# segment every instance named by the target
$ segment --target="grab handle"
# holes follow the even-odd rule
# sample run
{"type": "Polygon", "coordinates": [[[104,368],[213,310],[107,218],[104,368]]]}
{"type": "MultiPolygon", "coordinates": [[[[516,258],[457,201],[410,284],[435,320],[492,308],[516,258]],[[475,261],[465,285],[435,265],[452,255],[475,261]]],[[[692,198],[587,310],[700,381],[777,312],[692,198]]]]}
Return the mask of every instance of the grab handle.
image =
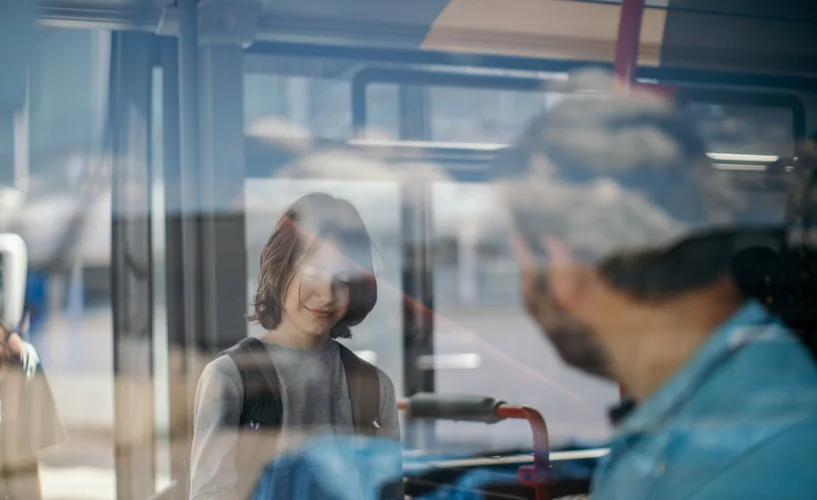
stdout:
{"type": "Polygon", "coordinates": [[[425,418],[429,419],[494,423],[502,420],[497,411],[504,402],[492,397],[464,395],[450,395],[431,393],[417,393],[397,405],[407,411],[409,416],[416,418],[425,418]]]}

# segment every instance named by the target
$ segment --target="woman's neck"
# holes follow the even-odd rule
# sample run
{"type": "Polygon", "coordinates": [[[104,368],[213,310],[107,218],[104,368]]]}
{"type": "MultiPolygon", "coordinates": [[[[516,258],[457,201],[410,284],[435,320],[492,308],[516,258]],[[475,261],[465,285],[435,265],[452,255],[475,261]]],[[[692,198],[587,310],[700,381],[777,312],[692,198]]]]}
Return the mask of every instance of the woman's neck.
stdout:
{"type": "Polygon", "coordinates": [[[267,331],[260,339],[262,342],[271,343],[285,347],[296,349],[308,350],[321,348],[329,342],[330,338],[329,332],[319,335],[313,335],[303,331],[285,320],[279,326],[274,329],[267,331]]]}

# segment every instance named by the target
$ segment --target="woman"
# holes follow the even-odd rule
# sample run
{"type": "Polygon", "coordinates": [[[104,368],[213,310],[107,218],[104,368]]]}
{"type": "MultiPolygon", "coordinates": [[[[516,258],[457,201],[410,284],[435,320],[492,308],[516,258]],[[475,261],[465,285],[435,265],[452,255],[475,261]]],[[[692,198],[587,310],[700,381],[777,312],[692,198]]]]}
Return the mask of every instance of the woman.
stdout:
{"type": "Polygon", "coordinates": [[[0,447],[2,454],[0,461],[0,498],[35,500],[41,498],[38,461],[38,453],[61,441],[64,437],[51,392],[40,366],[39,358],[33,346],[24,341],[11,329],[0,323],[0,447]]]}
{"type": "MultiPolygon", "coordinates": [[[[296,446],[300,437],[318,434],[348,434],[358,431],[347,363],[350,351],[335,341],[352,337],[350,329],[364,320],[376,303],[377,293],[371,254],[371,241],[359,213],[349,202],[321,193],[313,193],[296,200],[278,221],[262,253],[259,280],[251,319],[261,324],[267,331],[254,345],[261,346],[258,364],[272,365],[280,390],[281,419],[273,425],[246,418],[248,407],[248,372],[235,361],[242,358],[235,355],[244,341],[206,366],[200,379],[196,398],[191,465],[191,499],[226,499],[247,498],[264,463],[247,466],[245,456],[262,448],[260,463],[296,446]],[[259,427],[272,429],[272,439],[266,440],[262,434],[253,434],[259,427]],[[248,433],[255,449],[251,452],[246,447],[248,433]]],[[[385,373],[366,364],[376,375],[375,393],[363,396],[379,401],[372,435],[399,439],[399,428],[393,383],[385,373]]],[[[278,477],[275,498],[292,499],[296,477],[278,477]]],[[[365,363],[354,357],[355,363],[365,363]]]]}

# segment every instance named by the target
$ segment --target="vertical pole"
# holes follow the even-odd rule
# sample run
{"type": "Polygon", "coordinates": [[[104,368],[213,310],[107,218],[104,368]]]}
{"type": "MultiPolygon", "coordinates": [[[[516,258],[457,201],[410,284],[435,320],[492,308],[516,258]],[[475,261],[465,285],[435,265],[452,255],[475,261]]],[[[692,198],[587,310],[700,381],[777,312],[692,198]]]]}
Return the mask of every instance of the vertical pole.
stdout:
{"type": "Polygon", "coordinates": [[[628,90],[634,81],[638,62],[641,29],[645,0],[622,0],[615,56],[614,72],[616,79],[622,90],[628,90]]]}
{"type": "Polygon", "coordinates": [[[199,53],[198,30],[198,0],[178,0],[179,22],[178,51],[180,169],[180,204],[178,208],[180,213],[182,251],[184,256],[182,273],[184,314],[184,369],[186,373],[195,368],[195,353],[192,348],[196,343],[196,336],[201,326],[202,313],[200,295],[201,288],[200,261],[201,236],[198,221],[201,215],[201,207],[199,177],[200,172],[199,125],[199,53]]]}
{"type": "Polygon", "coordinates": [[[189,406],[191,388],[188,382],[186,353],[185,302],[185,264],[182,227],[182,208],[181,173],[179,54],[178,39],[167,37],[163,42],[161,55],[163,75],[163,172],[165,219],[165,260],[167,344],[168,354],[168,383],[170,424],[169,433],[171,456],[171,477],[177,481],[177,488],[183,492],[179,498],[186,498],[186,476],[189,438],[192,434],[189,406]]]}
{"type": "Polygon", "coordinates": [[[153,271],[150,216],[151,202],[151,182],[149,153],[152,61],[151,50],[155,38],[152,34],[115,32],[112,45],[110,122],[112,163],[111,207],[112,213],[111,268],[113,331],[114,393],[116,483],[117,499],[145,498],[154,493],[155,455],[154,442],[153,353],[153,271]]]}
{"type": "Polygon", "coordinates": [[[195,334],[199,331],[201,314],[198,306],[200,302],[197,291],[200,291],[200,254],[195,249],[200,248],[201,239],[197,220],[200,216],[201,208],[199,177],[200,170],[199,127],[199,53],[198,30],[198,0],[178,0],[179,22],[178,47],[179,117],[180,152],[180,186],[181,190],[180,209],[182,220],[182,244],[184,251],[184,267],[183,272],[185,316],[185,346],[195,346],[195,334]]]}
{"type": "Polygon", "coordinates": [[[202,244],[201,254],[204,315],[199,335],[204,352],[209,356],[234,345],[248,335],[247,308],[247,274],[244,199],[245,165],[243,47],[235,43],[204,44],[200,49],[200,107],[201,154],[200,185],[206,201],[202,200],[201,238],[202,244]]]}
{"type": "MultiPolygon", "coordinates": [[[[627,92],[635,82],[635,78],[638,62],[641,29],[645,0],[622,0],[615,56],[614,73],[619,90],[627,92]]],[[[623,399],[626,393],[623,386],[619,386],[619,396],[623,399]]]]}
{"type": "MultiPolygon", "coordinates": [[[[433,369],[422,370],[416,362],[420,356],[433,354],[434,344],[433,312],[434,307],[432,282],[433,264],[432,260],[433,226],[432,221],[433,211],[432,186],[427,182],[409,182],[401,186],[403,251],[404,325],[403,330],[405,351],[404,380],[406,397],[421,392],[434,392],[435,374],[433,369]]],[[[425,88],[401,86],[399,92],[400,139],[423,140],[430,136],[427,108],[427,94],[425,88]]],[[[410,446],[427,449],[435,447],[435,427],[432,421],[414,420],[406,423],[406,441],[410,446]]]]}
{"type": "Polygon", "coordinates": [[[177,204],[168,203],[168,258],[182,266],[182,274],[168,272],[168,287],[175,286],[173,302],[182,304],[183,316],[167,317],[183,335],[173,335],[175,345],[171,357],[172,377],[177,374],[184,377],[175,390],[184,394],[184,400],[175,402],[173,421],[179,423],[179,431],[174,433],[174,463],[185,454],[192,440],[192,409],[197,381],[204,364],[218,352],[236,343],[247,335],[246,258],[243,190],[245,181],[243,91],[243,34],[222,30],[238,17],[248,24],[247,16],[255,12],[229,9],[231,2],[204,2],[200,7],[197,0],[178,0],[179,23],[178,44],[179,174],[165,177],[179,184],[177,204]]]}
{"type": "MultiPolygon", "coordinates": [[[[199,69],[198,0],[178,0],[179,26],[177,50],[179,117],[179,168],[178,172],[179,192],[178,205],[165,207],[167,211],[178,210],[178,224],[174,226],[180,233],[171,240],[181,244],[177,252],[181,258],[180,295],[178,302],[182,305],[183,314],[175,323],[183,327],[182,345],[175,344],[171,352],[172,377],[178,374],[181,379],[176,385],[180,392],[179,397],[183,398],[176,414],[172,416],[174,424],[178,421],[181,427],[174,437],[176,441],[172,445],[180,458],[185,456],[192,438],[192,405],[196,388],[197,352],[195,348],[203,317],[201,275],[201,234],[200,227],[201,209],[200,188],[199,69]],[[174,360],[179,362],[176,371],[174,360]]],[[[176,479],[183,493],[181,497],[186,498],[189,485],[183,472],[176,479]]],[[[181,469],[185,470],[187,466],[183,464],[181,469]]]]}

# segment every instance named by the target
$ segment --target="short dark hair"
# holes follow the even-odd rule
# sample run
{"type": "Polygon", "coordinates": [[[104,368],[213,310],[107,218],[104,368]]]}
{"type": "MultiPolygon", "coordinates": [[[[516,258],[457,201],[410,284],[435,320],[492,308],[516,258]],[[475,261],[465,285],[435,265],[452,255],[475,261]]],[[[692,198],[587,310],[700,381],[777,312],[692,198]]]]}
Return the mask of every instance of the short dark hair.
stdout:
{"type": "Polygon", "coordinates": [[[298,260],[310,249],[305,247],[302,236],[302,230],[306,229],[322,240],[331,240],[337,242],[345,254],[360,268],[347,283],[350,299],[347,313],[330,331],[331,338],[351,338],[350,327],[361,323],[375,306],[377,299],[377,288],[371,252],[371,239],[360,215],[351,203],[324,193],[310,193],[295,201],[279,219],[261,254],[258,287],[254,299],[254,313],[249,319],[257,322],[267,330],[275,329],[281,323],[285,293],[294,278],[298,260]]]}
{"type": "MultiPolygon", "coordinates": [[[[533,121],[512,150],[505,152],[496,169],[498,177],[527,180],[537,175],[551,183],[575,188],[587,186],[601,178],[609,179],[624,190],[643,198],[644,202],[633,206],[642,209],[653,207],[659,214],[691,228],[707,226],[709,217],[705,206],[706,194],[712,194],[708,176],[717,173],[711,166],[706,146],[689,115],[662,101],[636,96],[624,97],[604,94],[600,98],[582,99],[567,98],[533,121]],[[545,173],[534,171],[534,162],[542,158],[538,169],[547,168],[545,173]]],[[[614,287],[638,300],[655,301],[665,300],[712,284],[730,275],[733,257],[742,248],[751,244],[752,234],[765,233],[765,229],[711,226],[706,230],[691,231],[673,241],[652,240],[644,242],[627,240],[627,235],[612,235],[606,245],[572,249],[596,264],[602,277],[614,287]],[[632,250],[614,251],[629,246],[632,250]]],[[[565,224],[563,228],[556,227],[553,236],[569,240],[582,226],[565,224]]],[[[556,213],[555,217],[567,218],[569,214],[556,213]]],[[[651,223],[646,229],[655,230],[657,224],[651,223]]],[[[628,218],[639,215],[627,212],[628,218]]]]}

